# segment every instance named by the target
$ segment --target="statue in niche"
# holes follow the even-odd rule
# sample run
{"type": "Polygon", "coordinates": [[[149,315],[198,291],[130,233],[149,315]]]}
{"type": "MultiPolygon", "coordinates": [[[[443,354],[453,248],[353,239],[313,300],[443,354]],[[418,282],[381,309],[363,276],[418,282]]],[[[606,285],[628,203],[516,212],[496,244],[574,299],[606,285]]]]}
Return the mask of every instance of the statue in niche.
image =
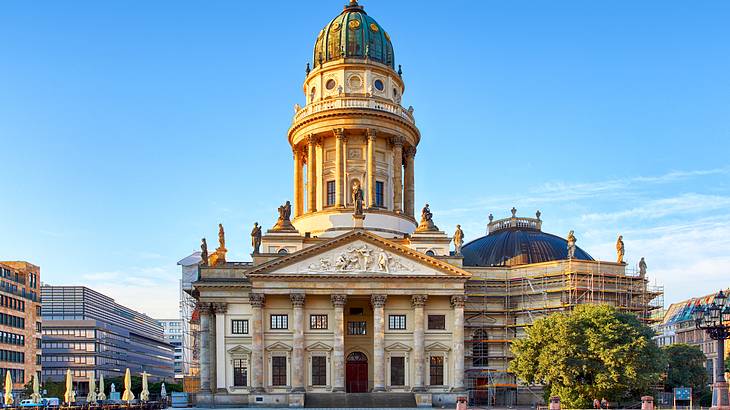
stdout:
{"type": "Polygon", "coordinates": [[[202,266],[207,266],[208,264],[208,256],[209,258],[207,243],[205,238],[201,238],[201,262],[202,266]]]}
{"type": "Polygon", "coordinates": [[[574,233],[573,229],[568,233],[567,240],[567,258],[572,260],[575,256],[575,252],[576,246],[575,244],[577,240],[574,234],[574,233]]]}
{"type": "Polygon", "coordinates": [[[223,225],[219,223],[219,231],[218,235],[219,243],[219,247],[218,249],[222,250],[226,250],[225,243],[225,234],[224,230],[223,225]]]}
{"type": "Polygon", "coordinates": [[[464,234],[459,224],[456,225],[456,230],[453,236],[453,238],[455,249],[455,255],[459,256],[460,254],[461,256],[461,249],[463,244],[464,234]]]}
{"type": "Polygon", "coordinates": [[[624,263],[624,259],[625,249],[622,235],[619,235],[619,236],[616,243],[617,259],[617,263],[621,264],[624,263]]]}
{"type": "Polygon", "coordinates": [[[352,195],[352,200],[354,207],[354,215],[359,216],[363,215],[363,192],[358,181],[355,181],[353,185],[352,192],[351,197],[352,195]]]}
{"type": "Polygon", "coordinates": [[[260,251],[261,242],[262,236],[262,232],[261,227],[257,224],[259,223],[255,222],[253,229],[251,233],[251,241],[253,249],[253,254],[258,254],[260,251]]]}
{"type": "Polygon", "coordinates": [[[644,257],[641,257],[639,264],[639,272],[642,277],[646,275],[647,269],[647,265],[644,257]]]}

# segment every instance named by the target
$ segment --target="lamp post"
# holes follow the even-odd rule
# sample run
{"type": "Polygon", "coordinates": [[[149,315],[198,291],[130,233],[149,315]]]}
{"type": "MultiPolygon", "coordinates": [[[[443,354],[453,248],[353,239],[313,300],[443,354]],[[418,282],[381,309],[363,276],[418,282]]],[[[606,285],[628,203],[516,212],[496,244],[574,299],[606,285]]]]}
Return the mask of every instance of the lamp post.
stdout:
{"type": "Polygon", "coordinates": [[[697,329],[704,330],[709,335],[711,339],[716,340],[718,357],[713,385],[712,402],[711,410],[726,410],[730,409],[730,401],[728,393],[728,384],[725,379],[724,375],[725,371],[724,356],[724,341],[730,337],[730,326],[724,324],[725,320],[730,320],[730,306],[726,306],[727,297],[722,290],[715,297],[712,303],[703,308],[696,307],[693,311],[693,318],[697,329]]]}

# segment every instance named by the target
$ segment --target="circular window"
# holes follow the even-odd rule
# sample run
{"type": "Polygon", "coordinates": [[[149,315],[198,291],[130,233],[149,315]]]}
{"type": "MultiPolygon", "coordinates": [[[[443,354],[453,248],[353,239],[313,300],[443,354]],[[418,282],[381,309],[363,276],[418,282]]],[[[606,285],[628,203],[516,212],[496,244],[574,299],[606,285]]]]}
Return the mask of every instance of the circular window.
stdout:
{"type": "Polygon", "coordinates": [[[289,253],[287,249],[283,248],[281,249],[277,252],[277,254],[282,255],[288,254],[289,253]]]}
{"type": "Polygon", "coordinates": [[[352,20],[348,23],[350,28],[350,29],[355,30],[360,28],[360,21],[358,20],[352,20]]]}
{"type": "Polygon", "coordinates": [[[434,251],[430,250],[429,250],[425,253],[427,256],[431,256],[431,257],[435,256],[435,255],[434,251]]]}
{"type": "Polygon", "coordinates": [[[378,79],[379,80],[375,80],[374,84],[375,88],[379,91],[383,91],[384,89],[384,85],[382,81],[378,79]]]}
{"type": "Polygon", "coordinates": [[[350,88],[355,89],[360,89],[362,86],[362,81],[360,77],[356,75],[349,77],[349,84],[350,88]]]}
{"type": "Polygon", "coordinates": [[[329,91],[330,90],[334,89],[336,85],[336,81],[333,79],[328,79],[326,83],[326,87],[329,91]]]}

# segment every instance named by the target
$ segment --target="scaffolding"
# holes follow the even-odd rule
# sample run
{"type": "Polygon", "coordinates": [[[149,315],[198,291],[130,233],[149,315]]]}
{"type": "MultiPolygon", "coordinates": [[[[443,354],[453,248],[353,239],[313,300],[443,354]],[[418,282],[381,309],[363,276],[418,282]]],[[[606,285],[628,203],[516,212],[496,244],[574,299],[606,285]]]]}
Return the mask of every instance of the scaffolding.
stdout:
{"type": "Polygon", "coordinates": [[[520,404],[536,404],[542,401],[542,389],[518,384],[515,375],[508,371],[508,364],[512,357],[510,347],[512,340],[524,336],[524,330],[537,320],[552,313],[571,310],[581,304],[610,304],[622,311],[635,313],[645,324],[655,323],[663,306],[663,288],[659,286],[649,286],[645,276],[623,265],[597,261],[563,260],[546,263],[508,267],[480,268],[473,270],[473,276],[466,285],[467,301],[465,308],[465,344],[466,384],[470,404],[502,407],[520,404]]]}

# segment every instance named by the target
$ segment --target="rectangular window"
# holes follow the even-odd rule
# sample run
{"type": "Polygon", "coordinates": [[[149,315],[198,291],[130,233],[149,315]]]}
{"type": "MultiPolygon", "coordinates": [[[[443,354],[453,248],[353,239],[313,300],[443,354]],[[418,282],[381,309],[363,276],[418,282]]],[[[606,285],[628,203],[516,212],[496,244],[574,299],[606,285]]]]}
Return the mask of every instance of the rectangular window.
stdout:
{"type": "Polygon", "coordinates": [[[366,335],[366,330],[367,326],[365,321],[350,321],[352,322],[348,322],[348,335],[366,335]]]}
{"type": "Polygon", "coordinates": [[[323,314],[318,314],[316,315],[310,315],[310,329],[327,329],[328,327],[328,317],[326,314],[322,315],[323,314]]]}
{"type": "Polygon", "coordinates": [[[445,315],[428,315],[428,329],[431,330],[445,330],[445,315]]]}
{"type": "Polygon", "coordinates": [[[389,315],[389,330],[405,330],[406,328],[406,315],[389,315]]]}
{"type": "Polygon", "coordinates": [[[245,359],[235,359],[233,364],[234,370],[234,386],[247,386],[247,363],[245,359]]]}
{"type": "Polygon", "coordinates": [[[430,356],[430,385],[444,385],[443,372],[443,356],[430,356]]]}
{"type": "Polygon", "coordinates": [[[287,382],[286,371],[286,356],[272,356],[272,386],[286,386],[287,382]]]}
{"type": "Polygon", "coordinates": [[[232,320],[231,323],[232,334],[247,334],[249,333],[248,326],[248,320],[232,320]]]}
{"type": "Polygon", "coordinates": [[[390,384],[393,386],[405,386],[405,381],[404,377],[405,373],[405,357],[391,357],[390,362],[390,384]]]}
{"type": "Polygon", "coordinates": [[[326,205],[329,206],[334,206],[335,204],[335,193],[336,195],[335,181],[327,181],[326,185],[327,189],[327,196],[326,205]]]}
{"type": "Polygon", "coordinates": [[[312,356],[312,367],[311,371],[312,377],[312,386],[322,386],[326,385],[326,357],[322,356],[312,356]]]}
{"type": "Polygon", "coordinates": [[[271,316],[270,314],[270,328],[273,329],[288,329],[288,315],[284,314],[280,314],[276,315],[272,314],[271,316]]]}
{"type": "Polygon", "coordinates": [[[375,188],[375,205],[378,207],[384,207],[384,183],[380,181],[376,181],[375,188]]]}

